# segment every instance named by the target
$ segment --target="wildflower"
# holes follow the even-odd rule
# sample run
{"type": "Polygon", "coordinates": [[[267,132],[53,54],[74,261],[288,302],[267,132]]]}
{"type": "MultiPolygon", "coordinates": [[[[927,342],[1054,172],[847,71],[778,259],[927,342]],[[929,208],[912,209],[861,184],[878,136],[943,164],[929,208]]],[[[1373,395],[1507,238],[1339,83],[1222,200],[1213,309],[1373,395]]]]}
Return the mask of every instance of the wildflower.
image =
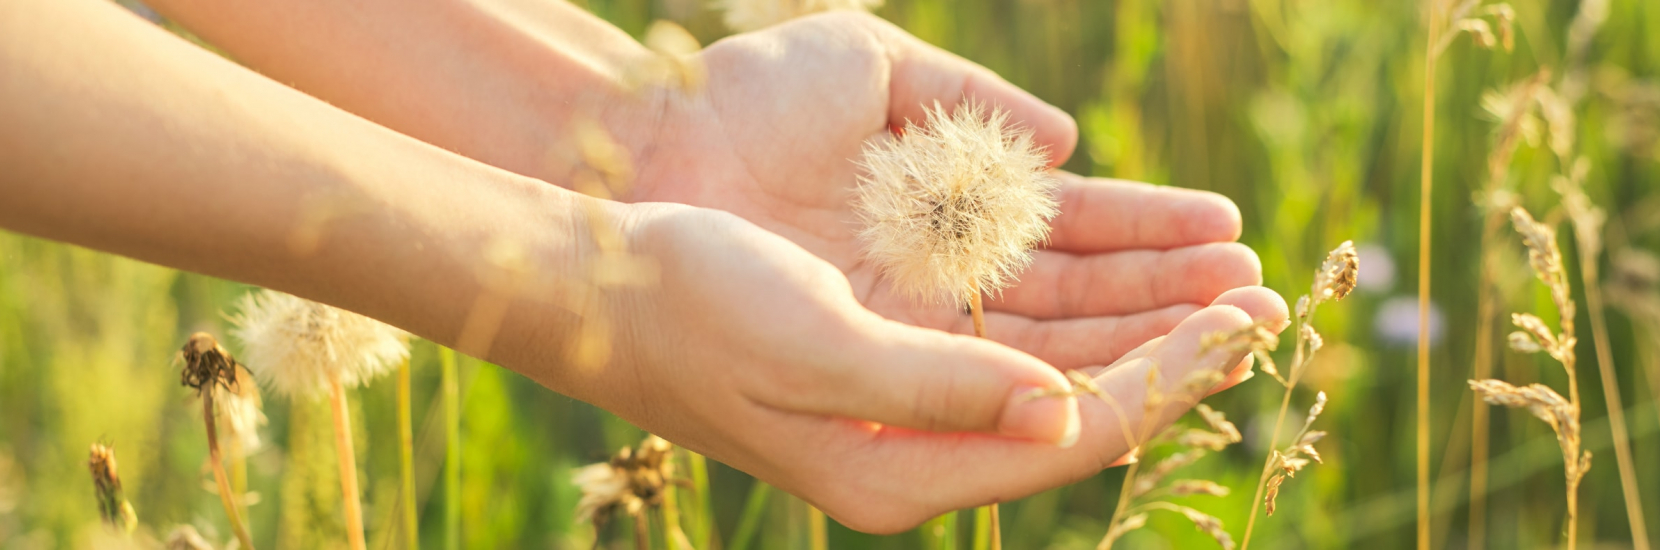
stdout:
{"type": "Polygon", "coordinates": [[[331,377],[337,376],[344,386],[355,386],[389,372],[408,357],[407,333],[361,315],[271,290],[263,290],[242,299],[240,313],[232,319],[238,327],[234,333],[244,344],[244,355],[258,379],[280,394],[291,397],[312,397],[328,393],[331,377]]]}
{"type": "Polygon", "coordinates": [[[1029,250],[1047,238],[1050,220],[1059,212],[1054,193],[1058,183],[1047,173],[1047,155],[1034,144],[1031,131],[1008,128],[1008,113],[969,101],[950,113],[937,104],[928,112],[925,126],[909,125],[901,138],[870,143],[865,147],[861,182],[855,207],[865,227],[860,235],[866,244],[866,254],[900,292],[928,302],[953,301],[966,304],[983,291],[992,293],[1010,284],[1031,259],[1029,250]]]}
{"type": "Polygon", "coordinates": [[[242,523],[223,464],[215,420],[216,415],[227,416],[228,423],[236,423],[246,432],[236,434],[240,443],[251,437],[254,445],[259,444],[255,427],[263,418],[256,405],[239,396],[242,391],[254,391],[249,383],[244,389],[239,363],[210,334],[199,332],[192,335],[178,353],[185,363],[181,373],[182,384],[195,390],[202,401],[204,423],[209,451],[209,465],[214,475],[220,499],[232,528],[243,548],[252,550],[251,538],[242,523]],[[215,405],[215,397],[236,395],[234,404],[228,401],[215,405]],[[238,408],[226,415],[226,405],[238,408]]]}
{"type": "Polygon", "coordinates": [[[882,5],[882,0],[720,0],[719,5],[725,12],[724,20],[727,26],[736,32],[749,32],[815,13],[842,10],[870,11],[882,5]]]}

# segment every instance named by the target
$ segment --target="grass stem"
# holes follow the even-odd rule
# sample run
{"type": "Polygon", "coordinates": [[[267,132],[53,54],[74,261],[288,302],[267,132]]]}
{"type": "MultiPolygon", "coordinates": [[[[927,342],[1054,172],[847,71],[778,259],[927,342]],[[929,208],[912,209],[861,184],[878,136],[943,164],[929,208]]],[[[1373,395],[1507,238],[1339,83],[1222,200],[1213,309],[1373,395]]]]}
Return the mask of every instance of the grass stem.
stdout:
{"type": "Polygon", "coordinates": [[[1441,19],[1441,1],[1428,0],[1428,29],[1426,38],[1423,103],[1423,126],[1419,223],[1417,376],[1416,471],[1417,520],[1417,549],[1429,550],[1431,535],[1430,504],[1430,403],[1429,351],[1430,263],[1435,109],[1436,89],[1435,80],[1441,19]]]}
{"type": "Polygon", "coordinates": [[[809,507],[809,516],[810,546],[811,550],[828,550],[828,532],[827,519],[824,513],[815,507],[809,507]]]}
{"type": "Polygon", "coordinates": [[[731,550],[746,550],[759,528],[761,520],[771,493],[771,486],[759,480],[755,480],[746,500],[740,521],[737,527],[730,545],[727,547],[731,550]]]}
{"type": "Polygon", "coordinates": [[[1597,259],[1594,246],[1581,240],[1576,247],[1579,251],[1582,281],[1591,323],[1600,376],[1605,398],[1625,504],[1635,550],[1649,550],[1649,543],[1631,451],[1629,431],[1627,427],[1610,343],[1605,322],[1603,305],[1599,283],[1597,259]]]}
{"type": "Polygon", "coordinates": [[[445,429],[445,457],[443,474],[445,499],[444,503],[445,545],[448,550],[459,550],[461,546],[460,479],[461,442],[460,437],[459,380],[455,350],[440,347],[441,376],[445,429]]]}
{"type": "Polygon", "coordinates": [[[419,530],[417,501],[414,467],[414,440],[412,420],[411,372],[409,362],[406,358],[398,370],[397,385],[397,410],[400,438],[400,470],[402,485],[401,495],[402,519],[404,530],[404,547],[413,550],[419,548],[419,530]]]}

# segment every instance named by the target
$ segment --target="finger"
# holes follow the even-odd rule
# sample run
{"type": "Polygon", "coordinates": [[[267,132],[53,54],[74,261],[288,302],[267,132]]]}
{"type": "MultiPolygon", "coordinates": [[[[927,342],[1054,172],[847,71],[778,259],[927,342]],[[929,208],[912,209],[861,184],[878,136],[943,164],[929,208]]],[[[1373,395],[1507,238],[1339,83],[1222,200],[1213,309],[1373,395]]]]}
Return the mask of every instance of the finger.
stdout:
{"type": "Polygon", "coordinates": [[[1072,154],[1077,144],[1078,132],[1076,124],[1070,115],[1006,81],[988,69],[921,41],[901,31],[888,38],[889,51],[893,66],[889,90],[889,121],[891,126],[903,128],[907,121],[919,123],[925,119],[925,110],[937,103],[952,110],[966,98],[1009,112],[1012,125],[1032,130],[1036,144],[1046,149],[1051,167],[1062,165],[1072,154]]]}
{"type": "MultiPolygon", "coordinates": [[[[886,532],[911,526],[938,512],[1019,498],[1094,475],[1145,437],[1139,434],[1156,433],[1191,405],[1189,400],[1179,399],[1182,382],[1195,372],[1216,370],[1238,362],[1244,354],[1225,350],[1201,351],[1200,342],[1205,334],[1242,328],[1253,321],[1245,310],[1231,305],[1212,306],[1190,316],[1148,355],[1104,372],[1096,381],[1111,399],[1079,399],[1084,431],[1077,445],[1068,449],[1020,441],[964,435],[925,434],[904,430],[882,429],[853,448],[829,450],[821,459],[863,470],[846,478],[860,481],[828,491],[821,502],[836,519],[855,522],[859,528],[886,532]],[[1173,397],[1160,406],[1144,407],[1150,370],[1159,372],[1155,382],[1164,394],[1173,397]],[[872,503],[882,503],[874,509],[862,508],[872,503]]],[[[1195,400],[1198,394],[1184,394],[1195,400]]]]}
{"type": "Polygon", "coordinates": [[[990,309],[1041,319],[1048,319],[1127,314],[1183,303],[1207,304],[1229,289],[1261,284],[1261,264],[1255,252],[1240,243],[1201,244],[1167,251],[1139,250],[1080,256],[1055,251],[1037,251],[1032,266],[1020,275],[1019,282],[987,305],[990,309]]]}
{"type": "Polygon", "coordinates": [[[818,348],[820,357],[811,363],[803,382],[792,385],[802,389],[754,396],[757,400],[772,407],[795,412],[866,421],[930,432],[978,432],[1044,442],[1048,445],[1070,445],[1078,437],[1077,401],[1071,398],[1029,399],[1033,393],[1064,393],[1071,383],[1053,367],[1031,356],[987,340],[915,327],[870,316],[871,320],[847,336],[818,348]]]}
{"type": "Polygon", "coordinates": [[[1049,248],[1078,253],[1085,253],[1144,248],[1166,249],[1212,242],[1236,241],[1242,231],[1241,216],[1237,206],[1225,196],[1209,192],[1124,181],[1084,177],[1058,171],[1054,173],[1061,181],[1060,195],[1061,212],[1053,221],[1049,248]]]}
{"type": "MultiPolygon", "coordinates": [[[[1164,335],[1184,319],[1201,308],[1194,304],[1179,304],[1123,316],[1108,316],[1053,320],[1036,320],[1016,315],[991,313],[986,316],[987,336],[993,340],[1036,357],[1056,368],[1069,369],[1109,364],[1151,339],[1164,335]]],[[[963,317],[953,331],[966,334],[972,330],[971,319],[963,317]]]]}

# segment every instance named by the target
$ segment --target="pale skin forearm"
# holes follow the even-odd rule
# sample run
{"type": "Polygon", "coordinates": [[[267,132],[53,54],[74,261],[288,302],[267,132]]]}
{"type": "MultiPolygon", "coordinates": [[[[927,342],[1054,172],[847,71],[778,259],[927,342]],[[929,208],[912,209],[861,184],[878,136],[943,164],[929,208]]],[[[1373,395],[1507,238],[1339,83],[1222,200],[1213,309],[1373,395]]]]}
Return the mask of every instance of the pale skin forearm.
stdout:
{"type": "Polygon", "coordinates": [[[594,117],[629,141],[641,137],[655,111],[649,100],[633,96],[618,84],[626,68],[647,54],[641,45],[617,28],[562,0],[443,0],[410,2],[399,0],[265,2],[258,0],[151,0],[150,4],[242,63],[274,79],[402,133],[492,165],[534,177],[557,181],[561,176],[548,154],[570,137],[561,133],[575,117],[594,117]]]}
{"type": "MultiPolygon", "coordinates": [[[[506,239],[535,252],[532,267],[544,273],[566,276],[587,239],[574,194],[457,156],[375,125],[261,77],[169,35],[108,3],[89,0],[14,0],[0,7],[0,133],[0,227],[122,254],[148,261],[275,288],[378,317],[444,343],[453,343],[480,290],[478,278],[486,250],[506,239]],[[295,234],[316,233],[315,246],[296,245],[295,234]]],[[[557,311],[546,307],[535,323],[505,323],[501,340],[558,337],[566,332],[557,311]]],[[[512,356],[512,345],[494,351],[512,356]]]]}

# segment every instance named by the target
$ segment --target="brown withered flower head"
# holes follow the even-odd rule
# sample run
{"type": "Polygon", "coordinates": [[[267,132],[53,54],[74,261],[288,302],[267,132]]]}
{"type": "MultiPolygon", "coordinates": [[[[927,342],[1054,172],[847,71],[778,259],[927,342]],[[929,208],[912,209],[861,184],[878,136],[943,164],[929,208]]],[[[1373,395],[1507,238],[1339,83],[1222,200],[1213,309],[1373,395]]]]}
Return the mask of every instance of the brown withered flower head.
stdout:
{"type": "Polygon", "coordinates": [[[597,527],[602,526],[618,511],[637,517],[647,509],[662,506],[667,486],[673,482],[673,447],[668,441],[654,435],[649,435],[635,448],[624,447],[608,461],[584,466],[573,473],[573,481],[581,489],[582,495],[576,510],[576,518],[579,522],[592,521],[597,527]]]}
{"type": "Polygon", "coordinates": [[[96,443],[90,446],[88,465],[94,485],[100,518],[107,524],[130,532],[136,528],[137,522],[136,514],[130,504],[124,497],[117,461],[112,446],[96,443]]]}
{"type": "Polygon", "coordinates": [[[214,336],[205,332],[193,333],[178,354],[184,364],[181,373],[181,384],[194,389],[199,393],[211,390],[216,385],[235,392],[238,385],[237,368],[238,364],[232,355],[219,344],[214,336]]]}

